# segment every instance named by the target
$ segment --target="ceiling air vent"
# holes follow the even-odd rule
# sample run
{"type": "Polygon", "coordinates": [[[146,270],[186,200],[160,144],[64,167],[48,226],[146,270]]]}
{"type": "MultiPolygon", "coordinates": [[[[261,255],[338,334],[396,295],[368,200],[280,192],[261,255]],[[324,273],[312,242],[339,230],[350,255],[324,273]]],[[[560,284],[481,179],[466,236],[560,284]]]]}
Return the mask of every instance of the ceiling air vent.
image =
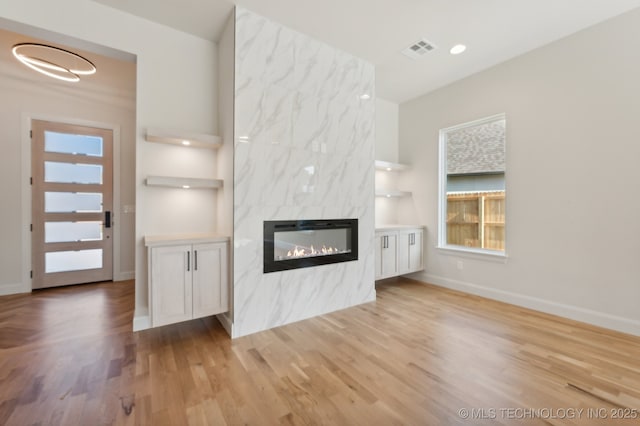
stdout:
{"type": "Polygon", "coordinates": [[[436,45],[432,43],[425,39],[421,39],[411,45],[402,51],[403,54],[413,59],[417,59],[421,57],[427,53],[432,51],[436,49],[436,45]]]}

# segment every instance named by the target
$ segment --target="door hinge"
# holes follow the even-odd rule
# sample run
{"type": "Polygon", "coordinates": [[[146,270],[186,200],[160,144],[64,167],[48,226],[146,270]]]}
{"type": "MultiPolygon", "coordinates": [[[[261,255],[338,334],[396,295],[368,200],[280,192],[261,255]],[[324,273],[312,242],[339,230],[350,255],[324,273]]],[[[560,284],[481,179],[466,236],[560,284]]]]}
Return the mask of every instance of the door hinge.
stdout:
{"type": "Polygon", "coordinates": [[[30,177],[30,185],[33,185],[33,179],[34,178],[30,177]]]}
{"type": "Polygon", "coordinates": [[[33,229],[33,224],[30,224],[30,230],[32,233],[33,229]]]}
{"type": "Polygon", "coordinates": [[[31,269],[30,274],[30,278],[33,278],[33,272],[31,269]]]}
{"type": "Polygon", "coordinates": [[[33,136],[33,132],[31,129],[29,133],[30,133],[30,138],[34,137],[33,136]]]}

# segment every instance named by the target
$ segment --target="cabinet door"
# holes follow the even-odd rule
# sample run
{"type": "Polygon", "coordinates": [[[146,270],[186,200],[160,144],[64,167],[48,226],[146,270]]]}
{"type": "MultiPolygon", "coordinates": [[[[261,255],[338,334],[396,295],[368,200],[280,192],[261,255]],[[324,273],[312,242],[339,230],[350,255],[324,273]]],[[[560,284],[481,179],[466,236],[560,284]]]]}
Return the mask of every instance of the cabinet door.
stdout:
{"type": "Polygon", "coordinates": [[[179,245],[178,246],[156,247],[151,249],[151,265],[150,288],[152,304],[152,323],[153,327],[191,319],[192,315],[192,273],[190,264],[191,256],[191,245],[179,245]]]}
{"type": "Polygon", "coordinates": [[[396,275],[398,271],[397,260],[397,234],[387,234],[383,236],[386,238],[386,244],[384,244],[385,241],[383,237],[383,240],[381,259],[381,269],[382,277],[390,277],[396,275]]]}
{"type": "Polygon", "coordinates": [[[398,237],[398,274],[404,274],[408,273],[411,269],[410,264],[410,254],[412,238],[412,233],[401,232],[398,237]]]}
{"type": "Polygon", "coordinates": [[[409,232],[403,232],[399,234],[398,251],[398,264],[399,274],[405,274],[418,271],[423,269],[423,244],[422,242],[423,230],[413,230],[409,232]]]}
{"type": "Polygon", "coordinates": [[[414,271],[418,271],[423,269],[423,230],[413,232],[413,243],[409,245],[409,249],[408,264],[409,270],[414,271]]]}
{"type": "Polygon", "coordinates": [[[207,243],[193,245],[193,317],[195,318],[213,315],[228,311],[229,304],[228,297],[228,268],[227,243],[207,243]]]}

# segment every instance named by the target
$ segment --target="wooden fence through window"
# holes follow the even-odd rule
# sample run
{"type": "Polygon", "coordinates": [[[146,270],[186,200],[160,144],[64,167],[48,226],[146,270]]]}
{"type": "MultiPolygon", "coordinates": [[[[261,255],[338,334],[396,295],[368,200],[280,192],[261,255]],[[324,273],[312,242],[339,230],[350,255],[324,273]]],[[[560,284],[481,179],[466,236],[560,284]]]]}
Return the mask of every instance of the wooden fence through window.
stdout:
{"type": "Polygon", "coordinates": [[[498,250],[504,250],[505,232],[505,191],[496,192],[460,193],[447,193],[447,244],[498,250]]]}

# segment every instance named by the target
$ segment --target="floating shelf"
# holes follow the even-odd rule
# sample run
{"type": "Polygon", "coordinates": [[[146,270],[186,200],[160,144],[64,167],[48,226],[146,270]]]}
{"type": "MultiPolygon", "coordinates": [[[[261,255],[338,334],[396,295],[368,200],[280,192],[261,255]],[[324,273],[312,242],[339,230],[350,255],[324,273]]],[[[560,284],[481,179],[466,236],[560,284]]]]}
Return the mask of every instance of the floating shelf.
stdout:
{"type": "Polygon", "coordinates": [[[145,135],[145,140],[152,142],[163,143],[200,148],[213,149],[218,149],[222,144],[222,139],[218,136],[207,134],[195,134],[159,129],[148,128],[145,135]]]}
{"type": "Polygon", "coordinates": [[[147,176],[145,183],[148,186],[154,186],[178,188],[191,189],[212,189],[221,188],[223,185],[223,181],[219,179],[186,178],[161,176],[147,176]]]}
{"type": "Polygon", "coordinates": [[[408,169],[410,166],[403,164],[376,160],[375,163],[375,167],[377,170],[394,171],[402,171],[408,169]]]}
{"type": "Polygon", "coordinates": [[[394,190],[388,190],[380,189],[375,192],[376,197],[396,198],[403,197],[407,197],[411,196],[411,192],[394,190]]]}

